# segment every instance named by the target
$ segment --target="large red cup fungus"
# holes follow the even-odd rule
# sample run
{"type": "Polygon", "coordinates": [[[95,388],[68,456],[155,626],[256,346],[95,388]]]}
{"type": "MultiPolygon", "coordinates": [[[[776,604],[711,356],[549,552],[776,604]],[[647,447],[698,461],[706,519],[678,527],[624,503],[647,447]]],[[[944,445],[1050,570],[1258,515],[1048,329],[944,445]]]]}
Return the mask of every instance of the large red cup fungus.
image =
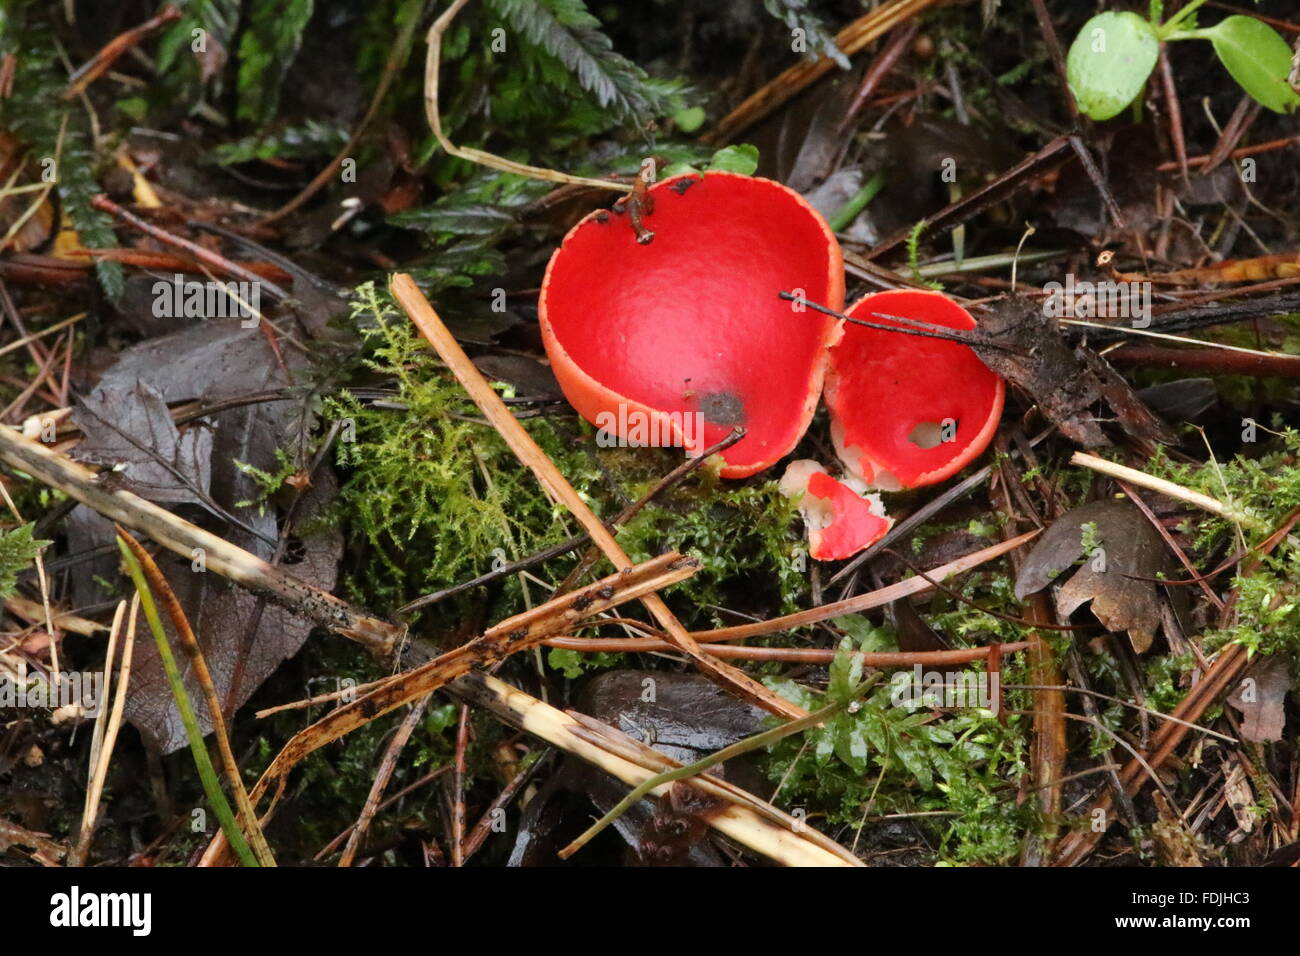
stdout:
{"type": "Polygon", "coordinates": [[[643,216],[654,241],[640,242],[626,215],[601,210],[588,216],[569,232],[547,267],[539,302],[539,321],[546,350],[564,395],[585,419],[631,443],[680,445],[697,454],[743,425],[747,436],[724,451],[724,477],[743,478],[771,465],[797,445],[814,413],[825,373],[827,350],[840,336],[839,322],[811,311],[795,313],[776,293],[786,289],[836,309],[842,308],[844,289],[841,249],[826,223],[798,194],[770,180],[722,172],[676,176],[648,189],[654,205],[643,216]]]}
{"type": "Polygon", "coordinates": [[[878,495],[862,495],[851,478],[846,484],[831,477],[819,463],[813,460],[801,459],[789,463],[779,485],[781,492],[789,497],[802,493],[798,504],[809,537],[809,553],[814,559],[824,561],[841,560],[852,556],[885,535],[893,523],[884,513],[878,495]]]}
{"type": "MultiPolygon", "coordinates": [[[[844,336],[831,352],[825,391],[836,449],[847,469],[872,487],[887,491],[935,483],[955,474],[986,448],[996,429],[1002,410],[1005,386],[1002,378],[987,368],[966,344],[881,330],[845,323],[844,336]]],[[[902,326],[883,316],[895,316],[958,330],[971,330],[977,325],[968,312],[940,293],[897,289],[867,296],[848,309],[849,316],[884,325],[902,326]]]]}

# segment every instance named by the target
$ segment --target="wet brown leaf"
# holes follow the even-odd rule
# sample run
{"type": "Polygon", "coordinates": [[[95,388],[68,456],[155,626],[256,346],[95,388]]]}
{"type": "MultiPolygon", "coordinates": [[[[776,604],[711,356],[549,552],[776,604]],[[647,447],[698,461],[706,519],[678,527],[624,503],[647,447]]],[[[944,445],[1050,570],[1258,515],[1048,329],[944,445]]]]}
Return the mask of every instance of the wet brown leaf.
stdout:
{"type": "Polygon", "coordinates": [[[1171,570],[1167,548],[1159,535],[1136,507],[1121,501],[1095,501],[1065,514],[1044,533],[1023,564],[1016,583],[1016,596],[1021,599],[1060,579],[1063,573],[1084,556],[1083,525],[1095,525],[1099,546],[1073,575],[1063,582],[1056,593],[1057,613],[1064,619],[1085,603],[1091,602],[1091,612],[1108,631],[1126,631],[1139,654],[1150,648],[1161,622],[1161,606],[1155,583],[1146,579],[1171,570]]]}
{"type": "MultiPolygon", "coordinates": [[[[292,448],[310,419],[298,401],[259,402],[214,413],[177,432],[166,405],[195,400],[206,402],[276,391],[289,384],[260,329],[241,327],[239,320],[209,320],[126,349],[104,373],[86,407],[186,467],[216,504],[231,513],[257,534],[202,516],[217,534],[269,561],[282,528],[275,502],[241,507],[238,503],[258,500],[262,492],[256,482],[236,465],[238,461],[272,473],[278,471],[277,448],[292,448]]],[[[313,625],[178,557],[161,553],[157,559],[198,635],[219,697],[228,714],[243,704],[280,663],[300,650],[313,625]]],[[[125,714],[151,746],[165,753],[186,745],[186,737],[152,640],[139,641],[125,714]]],[[[143,495],[168,504],[190,507],[194,501],[171,473],[84,410],[79,421],[87,435],[81,454],[101,464],[128,463],[120,474],[143,495]]],[[[283,562],[298,578],[325,590],[333,590],[343,540],[336,531],[327,531],[292,541],[283,562]]],[[[71,582],[75,604],[86,605],[119,597],[124,587],[113,554],[79,564],[71,582]]],[[[69,550],[76,553],[113,543],[112,524],[83,506],[76,507],[66,523],[69,550]]],[[[336,483],[328,467],[315,471],[296,519],[301,528],[336,494],[336,483]]],[[[286,360],[298,368],[304,361],[297,350],[285,350],[286,360]]],[[[204,731],[208,729],[203,708],[197,710],[204,731]]]]}
{"type": "Polygon", "coordinates": [[[1293,688],[1289,662],[1280,655],[1257,660],[1247,671],[1235,692],[1227,698],[1227,702],[1242,713],[1241,736],[1247,740],[1258,742],[1281,740],[1285,721],[1284,702],[1286,694],[1293,688]]]}
{"type": "Polygon", "coordinates": [[[211,486],[212,431],[200,426],[179,432],[158,390],[140,380],[131,385],[115,381],[102,384],[73,411],[71,418],[86,437],[72,453],[75,459],[110,469],[128,490],[157,502],[199,502],[197,491],[206,494],[211,486]]]}
{"type": "MultiPolygon", "coordinates": [[[[623,670],[605,673],[590,680],[580,697],[577,709],[616,728],[680,762],[689,763],[758,732],[766,726],[765,712],[734,698],[700,675],[653,671],[623,670]]],[[[510,859],[510,866],[555,865],[556,851],[589,824],[593,805],[598,813],[608,812],[627,792],[628,788],[601,772],[567,757],[525,811],[510,859]]],[[[664,801],[643,800],[611,825],[629,848],[648,850],[655,862],[697,866],[723,866],[726,861],[690,822],[690,813],[664,805],[664,801]],[[665,840],[665,828],[678,835],[665,840]]],[[[709,771],[758,793],[762,779],[742,757],[709,771]]],[[[598,841],[590,850],[616,848],[618,840],[598,841]]],[[[628,863],[647,862],[627,849],[628,863]]]]}

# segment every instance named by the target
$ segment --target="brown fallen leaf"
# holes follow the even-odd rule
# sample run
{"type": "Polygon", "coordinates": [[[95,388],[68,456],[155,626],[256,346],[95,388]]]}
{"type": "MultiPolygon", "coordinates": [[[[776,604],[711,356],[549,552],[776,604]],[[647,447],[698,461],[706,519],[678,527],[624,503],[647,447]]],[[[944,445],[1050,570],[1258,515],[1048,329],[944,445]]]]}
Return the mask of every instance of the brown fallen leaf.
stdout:
{"type": "Polygon", "coordinates": [[[1259,658],[1246,672],[1234,693],[1227,698],[1227,702],[1242,713],[1241,736],[1248,741],[1261,742],[1281,740],[1285,721],[1284,703],[1285,695],[1294,687],[1288,661],[1280,656],[1259,658]]]}
{"type": "MultiPolygon", "coordinates": [[[[762,730],[766,725],[765,712],[731,696],[701,675],[653,671],[623,670],[602,674],[588,681],[577,702],[578,710],[610,725],[678,761],[689,763],[762,730]]],[[[608,812],[628,790],[608,776],[566,757],[525,808],[510,858],[510,866],[556,866],[556,851],[569,840],[564,830],[564,819],[608,812]]],[[[629,849],[623,855],[611,850],[612,840],[600,844],[617,861],[639,864],[647,861],[636,852],[654,846],[651,856],[661,861],[666,854],[676,866],[724,866],[727,861],[705,837],[679,815],[667,815],[661,802],[646,800],[632,808],[612,825],[629,849]],[[680,834],[667,840],[661,831],[665,823],[680,834]]],[[[763,778],[743,758],[714,769],[715,774],[760,793],[763,778]]]]}
{"type": "MultiPolygon", "coordinates": [[[[142,495],[176,508],[200,514],[184,483],[140,447],[159,452],[222,509],[236,516],[244,527],[230,526],[209,513],[203,516],[229,541],[269,561],[281,531],[278,501],[246,505],[260,497],[259,485],[237,462],[273,472],[279,467],[276,449],[297,447],[302,436],[311,432],[310,409],[300,401],[263,402],[216,412],[177,430],[166,406],[190,401],[215,402],[226,398],[278,391],[289,384],[260,330],[243,328],[239,320],[210,319],[128,348],[102,375],[84,410],[98,413],[77,418],[87,435],[80,453],[104,465],[127,464],[117,475],[142,495]],[[191,448],[184,443],[189,434],[205,436],[191,448]]],[[[230,583],[215,573],[200,570],[197,555],[184,559],[167,554],[157,557],[199,638],[219,698],[227,716],[244,703],[277,666],[299,651],[313,627],[311,622],[230,583]]],[[[187,739],[152,641],[138,645],[125,713],[150,746],[166,753],[186,745],[187,739]]],[[[333,589],[343,540],[336,530],[305,536],[287,552],[283,563],[298,578],[327,591],[333,589]]],[[[73,605],[88,605],[118,596],[121,585],[114,554],[85,560],[71,582],[73,605]]],[[[76,507],[66,522],[70,553],[92,552],[113,540],[112,523],[84,506],[76,507]]],[[[312,520],[336,493],[336,483],[328,466],[316,469],[297,515],[299,527],[312,520]]],[[[296,369],[305,360],[291,350],[286,360],[296,369]]],[[[204,732],[208,730],[206,713],[197,713],[204,732]]]]}
{"type": "Polygon", "coordinates": [[[0,182],[8,184],[0,198],[0,250],[23,253],[42,247],[52,234],[55,220],[55,209],[48,195],[33,191],[22,191],[21,187],[30,187],[40,182],[40,173],[45,169],[29,153],[28,147],[6,131],[0,130],[0,182]]]}
{"type": "Polygon", "coordinates": [[[114,381],[102,383],[73,410],[72,420],[86,436],[72,452],[76,460],[111,469],[128,490],[158,503],[197,503],[210,491],[213,436],[211,429],[193,426],[180,433],[159,391],[143,381],[127,384],[114,381]]]}
{"type": "Polygon", "coordinates": [[[1064,620],[1085,603],[1091,602],[1091,612],[1107,630],[1127,632],[1135,650],[1143,654],[1151,645],[1162,620],[1160,598],[1152,581],[1148,580],[1170,570],[1168,551],[1158,533],[1135,507],[1123,501],[1095,501],[1065,514],[1044,533],[1023,564],[1016,582],[1016,596],[1021,599],[1058,579],[1066,569],[1085,556],[1084,564],[1058,588],[1055,596],[1057,612],[1064,620]],[[1095,527],[1096,550],[1084,556],[1084,525],[1095,527]]]}
{"type": "MultiPolygon", "coordinates": [[[[234,584],[212,572],[195,572],[193,563],[162,552],[156,559],[190,618],[209,666],[215,691],[227,716],[243,705],[280,664],[297,653],[313,630],[313,623],[234,584]]],[[[138,646],[124,715],[152,746],[164,754],[185,746],[188,740],[157,652],[147,653],[148,644],[138,646]]],[[[288,565],[294,575],[326,590],[333,590],[343,546],[342,534],[335,529],[326,529],[302,538],[288,565]]],[[[302,502],[300,521],[310,523],[337,490],[332,473],[322,469],[302,502]]],[[[239,532],[229,535],[230,540],[261,553],[260,543],[239,532]]],[[[198,686],[186,668],[184,678],[192,700],[200,700],[198,686]]],[[[205,735],[211,728],[206,708],[199,707],[195,714],[205,735]]],[[[176,641],[167,622],[170,639],[176,641]]]]}
{"type": "Polygon", "coordinates": [[[1259,820],[1252,811],[1256,798],[1249,778],[1240,761],[1233,756],[1224,755],[1223,760],[1224,779],[1223,798],[1224,805],[1230,809],[1237,824],[1237,830],[1227,838],[1235,844],[1254,831],[1259,820]]]}

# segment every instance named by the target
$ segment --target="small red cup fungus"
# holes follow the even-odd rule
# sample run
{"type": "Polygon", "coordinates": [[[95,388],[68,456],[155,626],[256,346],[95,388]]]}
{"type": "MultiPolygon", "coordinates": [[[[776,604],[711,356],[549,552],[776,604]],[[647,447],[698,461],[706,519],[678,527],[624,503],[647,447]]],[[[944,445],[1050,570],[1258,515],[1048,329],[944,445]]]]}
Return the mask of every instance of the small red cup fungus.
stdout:
{"type": "MultiPolygon", "coordinates": [[[[935,483],[950,477],[984,451],[997,428],[1004,401],[1005,381],[983,364],[971,348],[961,343],[873,329],[845,322],[844,335],[831,352],[825,395],[830,412],[833,442],[845,467],[871,487],[887,491],[935,483]]],[[[930,291],[896,290],[869,295],[848,309],[849,316],[885,325],[905,326],[886,317],[895,316],[958,330],[974,330],[976,323],[969,313],[944,295],[930,291]]]]}
{"type": "Polygon", "coordinates": [[[780,491],[789,497],[802,493],[798,505],[808,533],[810,557],[823,561],[841,560],[852,556],[882,537],[892,525],[892,520],[885,516],[878,496],[861,494],[860,483],[851,478],[842,483],[829,475],[821,464],[812,460],[803,459],[790,462],[779,484],[780,491]]]}
{"type": "Polygon", "coordinates": [[[777,291],[794,289],[810,300],[842,308],[844,288],[841,248],[826,223],[798,194],[770,180],[722,172],[676,176],[650,188],[643,216],[654,240],[645,243],[618,210],[592,213],[571,230],[547,266],[539,302],[539,321],[546,350],[564,395],[585,419],[631,443],[681,445],[695,455],[742,425],[747,435],[724,452],[723,477],[743,478],[773,464],[797,445],[815,412],[826,369],[827,349],[840,338],[839,322],[814,313],[791,315],[791,304],[778,298],[777,291]]]}

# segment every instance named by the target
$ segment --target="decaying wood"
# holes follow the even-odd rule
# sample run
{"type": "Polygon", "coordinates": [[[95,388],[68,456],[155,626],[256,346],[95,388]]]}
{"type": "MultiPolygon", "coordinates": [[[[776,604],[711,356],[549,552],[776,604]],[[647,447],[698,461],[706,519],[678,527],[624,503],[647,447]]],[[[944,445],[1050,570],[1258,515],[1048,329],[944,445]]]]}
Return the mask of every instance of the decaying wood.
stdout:
{"type": "MultiPolygon", "coordinates": [[[[552,499],[565,505],[616,567],[629,567],[632,562],[610,532],[554,465],[476,368],[410,276],[399,272],[392,277],[391,289],[395,298],[516,456],[532,470],[552,499]]],[[[689,656],[702,672],[728,691],[774,714],[790,720],[805,716],[804,710],[776,694],[740,670],[704,653],[658,595],[648,594],[642,601],[675,647],[689,656]]]]}
{"type": "Polygon", "coordinates": [[[980,319],[980,331],[1015,351],[988,349],[972,344],[984,365],[1023,390],[1032,398],[1045,418],[1059,427],[1064,435],[1087,449],[1110,444],[1092,408],[1103,401],[1119,425],[1147,451],[1153,451],[1156,442],[1171,443],[1175,437],[1165,424],[1150,412],[1129,386],[1101,357],[1085,346],[1074,346],[1066,341],[1057,322],[1044,314],[1041,304],[1014,296],[986,312],[980,319]]]}

